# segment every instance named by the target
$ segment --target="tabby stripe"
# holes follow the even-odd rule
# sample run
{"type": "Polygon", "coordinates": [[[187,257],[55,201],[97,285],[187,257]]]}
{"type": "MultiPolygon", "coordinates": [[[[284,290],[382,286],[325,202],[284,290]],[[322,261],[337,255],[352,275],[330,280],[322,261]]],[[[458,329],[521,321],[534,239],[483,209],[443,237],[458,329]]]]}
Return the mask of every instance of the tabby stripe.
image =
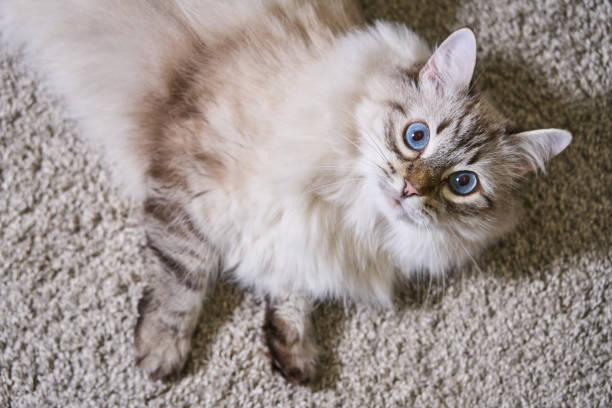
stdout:
{"type": "Polygon", "coordinates": [[[449,211],[453,211],[462,215],[471,216],[480,214],[483,210],[491,210],[493,207],[493,200],[481,192],[481,196],[485,199],[486,203],[484,206],[475,204],[474,203],[468,204],[465,203],[459,204],[449,201],[446,202],[446,206],[449,211]]]}
{"type": "Polygon", "coordinates": [[[477,149],[481,147],[487,143],[487,139],[483,137],[482,139],[478,138],[482,136],[483,135],[479,135],[477,136],[473,136],[471,141],[469,143],[465,143],[465,151],[466,153],[475,149],[477,149]]]}
{"type": "Polygon", "coordinates": [[[142,319],[145,314],[153,312],[160,308],[160,302],[153,297],[153,289],[149,287],[146,287],[143,292],[142,298],[140,300],[137,307],[138,316],[137,327],[141,324],[142,319]]]}
{"type": "Polygon", "coordinates": [[[421,62],[414,65],[408,69],[400,69],[400,75],[406,82],[410,83],[418,90],[420,85],[419,80],[420,76],[420,72],[425,63],[421,62]]]}
{"type": "Polygon", "coordinates": [[[488,196],[484,194],[481,191],[481,196],[486,200],[487,204],[487,208],[489,209],[493,209],[494,205],[494,203],[492,199],[488,196]]]}
{"type": "Polygon", "coordinates": [[[162,223],[167,223],[171,222],[174,217],[174,211],[166,202],[162,200],[149,197],[144,202],[143,209],[146,214],[150,215],[157,220],[162,223]]]}
{"type": "Polygon", "coordinates": [[[448,202],[447,205],[450,211],[463,215],[467,216],[471,216],[478,215],[483,209],[479,207],[472,205],[462,205],[456,204],[452,202],[448,202]]]}
{"type": "Polygon", "coordinates": [[[173,275],[177,280],[179,282],[183,284],[188,288],[192,290],[200,290],[200,285],[192,278],[188,269],[179,261],[165,252],[149,240],[148,246],[163,264],[165,270],[173,275]]]}
{"type": "Polygon", "coordinates": [[[455,128],[455,132],[454,139],[459,138],[463,123],[465,119],[471,112],[468,110],[466,110],[460,117],[457,122],[457,124],[455,128]]]}
{"type": "Polygon", "coordinates": [[[388,101],[387,103],[389,107],[393,110],[398,112],[404,115],[405,116],[407,116],[406,112],[402,105],[398,102],[394,101],[388,101]]]}
{"type": "Polygon", "coordinates": [[[209,240],[207,236],[199,229],[197,227],[193,222],[190,216],[186,213],[185,214],[183,219],[185,223],[185,224],[189,231],[193,235],[202,241],[202,242],[209,243],[209,240]]]}
{"type": "Polygon", "coordinates": [[[446,119],[442,121],[438,126],[436,133],[439,134],[450,125],[451,121],[448,119],[446,119]]]}
{"type": "Polygon", "coordinates": [[[467,164],[470,165],[472,165],[476,163],[481,157],[482,152],[483,151],[479,150],[468,160],[467,164]]]}
{"type": "Polygon", "coordinates": [[[199,230],[194,224],[191,218],[186,211],[182,208],[180,204],[171,203],[161,199],[150,198],[145,199],[144,210],[146,214],[150,215],[173,232],[179,234],[177,235],[185,236],[185,232],[191,233],[194,236],[201,241],[207,243],[209,242],[208,237],[199,230]]]}
{"type": "Polygon", "coordinates": [[[387,143],[388,148],[396,154],[399,159],[404,160],[406,160],[405,159],[399,150],[396,143],[394,134],[393,129],[393,124],[390,119],[389,119],[386,124],[385,128],[385,132],[387,143]]]}

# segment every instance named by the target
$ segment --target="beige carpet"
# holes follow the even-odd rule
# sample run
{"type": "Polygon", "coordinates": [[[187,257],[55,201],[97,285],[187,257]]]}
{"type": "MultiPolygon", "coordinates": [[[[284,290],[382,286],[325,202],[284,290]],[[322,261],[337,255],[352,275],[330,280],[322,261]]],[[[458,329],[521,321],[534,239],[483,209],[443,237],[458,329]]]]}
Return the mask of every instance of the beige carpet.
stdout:
{"type": "Polygon", "coordinates": [[[522,193],[527,209],[520,229],[478,260],[480,267],[457,271],[452,279],[430,285],[428,280],[408,284],[394,311],[382,311],[362,306],[343,310],[339,305],[325,305],[316,312],[316,328],[324,350],[325,376],[315,388],[293,387],[271,374],[261,338],[262,305],[255,297],[223,284],[213,294],[195,339],[194,353],[183,374],[169,383],[151,383],[133,367],[132,334],[144,265],[139,249],[144,244],[136,211],[112,189],[107,171],[100,167],[100,155],[85,146],[55,99],[36,82],[19,58],[0,48],[0,407],[165,406],[256,407],[353,407],[504,407],[592,407],[612,405],[612,249],[611,192],[612,180],[612,4],[606,0],[461,0],[367,0],[365,9],[370,18],[388,18],[408,23],[433,43],[441,41],[452,29],[467,25],[475,29],[479,43],[480,86],[490,89],[499,107],[524,127],[562,127],[574,132],[574,144],[550,165],[548,175],[529,181],[522,193]]]}

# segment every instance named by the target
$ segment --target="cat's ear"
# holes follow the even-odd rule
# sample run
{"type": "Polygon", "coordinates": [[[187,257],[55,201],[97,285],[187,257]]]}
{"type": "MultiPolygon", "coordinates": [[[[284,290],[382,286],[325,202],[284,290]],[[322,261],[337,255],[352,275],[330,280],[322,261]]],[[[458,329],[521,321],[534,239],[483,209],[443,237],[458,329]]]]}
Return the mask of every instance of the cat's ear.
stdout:
{"type": "Polygon", "coordinates": [[[524,174],[538,169],[545,170],[545,163],[564,150],[570,143],[572,139],[571,133],[565,130],[557,129],[541,129],[518,133],[508,136],[512,138],[519,150],[521,161],[519,169],[520,173],[524,174]]]}
{"type": "Polygon", "coordinates": [[[454,32],[438,47],[420,72],[420,80],[434,86],[435,88],[443,90],[459,90],[468,88],[473,75],[476,61],[476,41],[473,32],[468,28],[463,28],[454,32]]]}

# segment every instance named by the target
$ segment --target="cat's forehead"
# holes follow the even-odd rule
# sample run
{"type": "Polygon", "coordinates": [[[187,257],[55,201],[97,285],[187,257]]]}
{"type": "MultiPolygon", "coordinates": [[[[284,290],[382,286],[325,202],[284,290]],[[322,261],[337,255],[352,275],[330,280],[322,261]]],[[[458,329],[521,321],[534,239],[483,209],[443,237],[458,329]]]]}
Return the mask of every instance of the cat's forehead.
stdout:
{"type": "Polygon", "coordinates": [[[402,133],[408,124],[417,121],[426,124],[430,133],[429,143],[421,154],[422,158],[429,159],[443,167],[458,163],[463,163],[472,165],[484,160],[485,165],[488,158],[505,144],[499,142],[504,135],[507,122],[493,107],[482,94],[473,89],[448,92],[430,87],[422,86],[419,76],[419,64],[410,68],[394,68],[388,71],[383,86],[378,89],[377,99],[386,101],[387,131],[394,131],[401,141],[402,133]]]}
{"type": "Polygon", "coordinates": [[[446,94],[442,95],[430,92],[423,92],[413,88],[401,95],[401,105],[390,106],[390,111],[395,110],[396,112],[390,114],[400,127],[402,122],[409,123],[417,121],[425,123],[429,129],[433,148],[437,143],[442,143],[447,147],[460,147],[469,142],[473,138],[479,139],[480,144],[493,140],[495,136],[502,133],[506,121],[494,111],[486,99],[475,93],[467,93],[451,95],[446,94]]]}
{"type": "Polygon", "coordinates": [[[409,120],[421,120],[427,123],[432,132],[441,124],[449,124],[465,115],[467,120],[472,120],[478,116],[476,111],[471,108],[478,108],[469,98],[458,96],[448,96],[430,95],[427,93],[413,91],[408,94],[404,102],[405,108],[409,120]]]}
{"type": "Polygon", "coordinates": [[[422,81],[419,77],[419,72],[422,64],[417,64],[409,68],[400,68],[396,67],[389,73],[387,85],[384,90],[388,99],[394,101],[402,107],[411,120],[421,120],[429,122],[431,126],[452,120],[465,112],[466,105],[480,110],[481,105],[475,103],[480,99],[478,95],[466,92],[440,92],[433,88],[422,86],[422,81]]]}
{"type": "Polygon", "coordinates": [[[430,166],[439,177],[457,170],[471,170],[483,176],[483,184],[487,184],[488,176],[498,171],[499,166],[504,160],[503,151],[506,122],[492,107],[483,96],[473,92],[453,95],[435,94],[421,90],[416,83],[402,87],[402,94],[396,94],[393,102],[388,106],[388,129],[394,129],[396,144],[403,143],[403,133],[407,125],[416,121],[425,123],[429,129],[430,136],[428,144],[420,154],[420,158],[430,166]]]}

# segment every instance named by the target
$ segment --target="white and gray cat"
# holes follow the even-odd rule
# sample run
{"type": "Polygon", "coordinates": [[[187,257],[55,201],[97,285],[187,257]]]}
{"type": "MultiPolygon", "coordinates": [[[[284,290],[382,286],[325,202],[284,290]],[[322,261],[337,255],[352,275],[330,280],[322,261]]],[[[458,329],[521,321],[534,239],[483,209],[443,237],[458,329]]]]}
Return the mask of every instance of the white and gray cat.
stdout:
{"type": "Polygon", "coordinates": [[[142,204],[148,249],[155,266],[147,272],[148,286],[139,305],[135,341],[138,365],[153,378],[163,378],[184,366],[207,288],[220,273],[227,273],[267,298],[265,335],[274,366],[291,382],[306,383],[317,375],[317,351],[309,315],[314,301],[325,299],[354,299],[389,304],[397,278],[423,269],[436,276],[463,263],[515,225],[518,206],[516,188],[525,175],[562,151],[572,141],[568,131],[549,129],[518,133],[470,86],[476,59],[475,35],[468,28],[454,32],[432,53],[421,38],[404,26],[382,22],[366,25],[354,0],[201,0],[77,0],[35,1],[3,0],[0,4],[1,26],[10,44],[23,44],[27,57],[40,69],[54,90],[65,96],[71,114],[79,120],[83,133],[105,146],[126,191],[142,204]]]}

